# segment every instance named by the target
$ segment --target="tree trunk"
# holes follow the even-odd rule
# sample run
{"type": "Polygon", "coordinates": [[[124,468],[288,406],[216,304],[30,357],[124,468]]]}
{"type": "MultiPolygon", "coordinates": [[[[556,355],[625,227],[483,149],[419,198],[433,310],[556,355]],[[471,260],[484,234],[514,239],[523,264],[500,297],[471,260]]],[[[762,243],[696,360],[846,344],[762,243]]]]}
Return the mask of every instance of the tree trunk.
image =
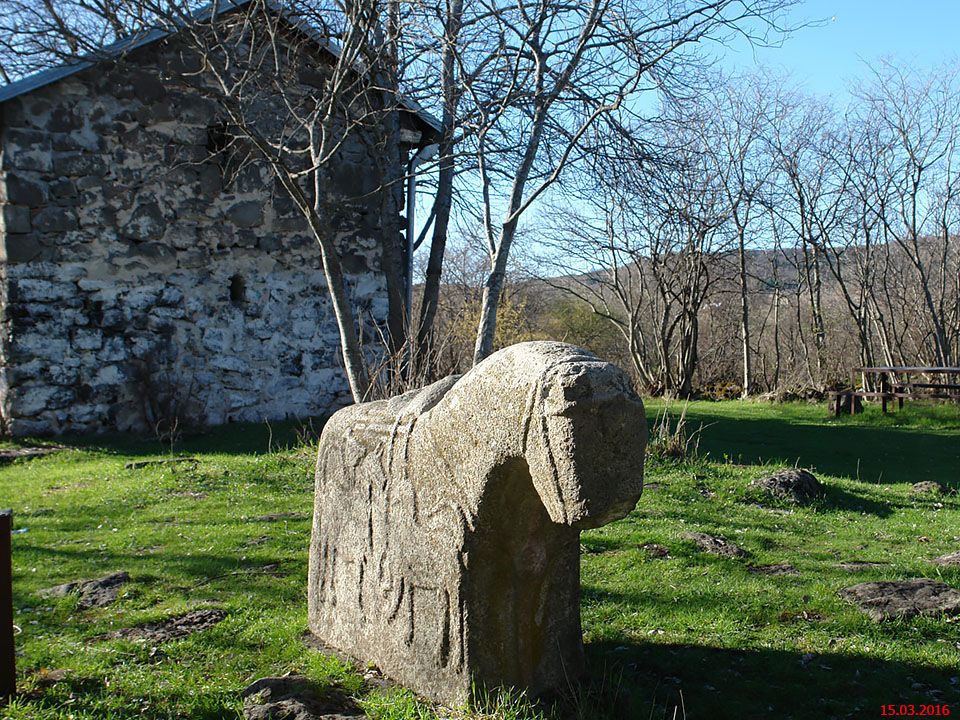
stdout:
{"type": "Polygon", "coordinates": [[[751,394],[753,383],[752,377],[750,345],[749,309],[744,230],[741,228],[738,232],[739,271],[741,310],[742,372],[742,397],[746,398],[751,394]]]}
{"type": "Polygon", "coordinates": [[[455,168],[453,153],[453,140],[460,95],[460,90],[457,86],[455,61],[456,47],[462,22],[463,0],[454,0],[450,5],[448,21],[445,30],[445,43],[442,56],[441,79],[443,98],[443,114],[439,154],[440,162],[433,231],[423,293],[417,338],[417,357],[421,363],[430,362],[434,337],[434,327],[439,298],[446,241],[452,205],[455,168]]]}

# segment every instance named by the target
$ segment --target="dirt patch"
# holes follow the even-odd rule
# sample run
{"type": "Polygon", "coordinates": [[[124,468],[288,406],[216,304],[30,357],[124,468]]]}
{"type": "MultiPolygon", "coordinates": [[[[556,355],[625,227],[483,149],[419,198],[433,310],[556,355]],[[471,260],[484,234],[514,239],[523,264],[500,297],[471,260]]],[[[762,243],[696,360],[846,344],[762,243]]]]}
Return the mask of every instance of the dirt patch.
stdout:
{"type": "Polygon", "coordinates": [[[706,533],[694,532],[686,532],[681,535],[682,539],[690,540],[694,542],[700,550],[706,553],[735,558],[747,556],[747,552],[734,543],[721,536],[714,536],[706,533]]]}
{"type": "Polygon", "coordinates": [[[920,615],[960,615],[960,592],[945,584],[926,578],[897,581],[867,582],[840,590],[840,596],[856,605],[873,620],[877,622],[894,618],[908,618],[920,615]]]}
{"type": "Polygon", "coordinates": [[[799,572],[790,563],[780,563],[782,564],[756,565],[748,567],[748,572],[753,574],[770,575],[799,575],[799,572]]]}
{"type": "Polygon", "coordinates": [[[181,638],[210,628],[222,621],[228,615],[225,611],[218,609],[201,609],[170,618],[164,621],[153,623],[148,623],[138,626],[118,630],[93,638],[97,640],[114,639],[142,639],[154,642],[163,642],[181,638]]]}
{"type": "Polygon", "coordinates": [[[96,579],[74,581],[39,591],[42,597],[59,598],[72,594],[76,594],[80,596],[77,606],[78,610],[84,610],[109,605],[117,599],[120,587],[131,581],[128,572],[121,571],[96,579]]]}
{"type": "Polygon", "coordinates": [[[655,543],[647,543],[638,547],[645,552],[649,557],[659,559],[669,559],[672,557],[669,552],[668,548],[662,545],[655,543]]]}
{"type": "Polygon", "coordinates": [[[934,558],[931,562],[938,565],[952,567],[960,566],[960,551],[934,558]]]}
{"type": "Polygon", "coordinates": [[[257,680],[246,688],[242,694],[244,701],[244,717],[248,720],[341,720],[362,718],[367,717],[353,700],[337,690],[322,690],[314,683],[302,675],[289,675],[281,677],[268,677],[257,680]]]}

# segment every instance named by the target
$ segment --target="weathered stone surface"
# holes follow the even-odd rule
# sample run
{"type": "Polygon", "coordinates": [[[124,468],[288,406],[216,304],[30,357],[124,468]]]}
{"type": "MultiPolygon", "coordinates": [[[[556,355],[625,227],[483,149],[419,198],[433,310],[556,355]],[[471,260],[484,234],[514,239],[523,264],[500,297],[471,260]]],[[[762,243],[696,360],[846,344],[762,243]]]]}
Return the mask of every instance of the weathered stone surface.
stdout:
{"type": "Polygon", "coordinates": [[[385,673],[420,693],[454,705],[470,699],[471,684],[525,688],[534,694],[566,685],[584,670],[579,608],[579,531],[604,524],[630,513],[641,493],[646,432],[644,409],[624,372],[579,348],[559,343],[521,343],[496,353],[465,374],[392,399],[348,407],[335,414],[324,428],[318,452],[315,505],[308,580],[308,612],[311,631],[332,646],[378,666],[385,673]]]}
{"type": "Polygon", "coordinates": [[[356,703],[341,694],[328,689],[322,690],[306,677],[301,675],[290,675],[279,677],[268,677],[257,680],[247,687],[242,694],[244,701],[244,717],[248,720],[346,720],[366,717],[356,703]]]}
{"type": "Polygon", "coordinates": [[[960,615],[960,592],[942,582],[924,578],[898,581],[870,582],[860,584],[840,590],[841,597],[855,604],[872,619],[878,622],[894,618],[908,618],[919,615],[960,615]]]}
{"type": "Polygon", "coordinates": [[[730,557],[743,557],[747,555],[747,552],[734,543],[721,536],[716,536],[705,533],[697,532],[686,532],[680,535],[684,539],[692,541],[696,544],[699,549],[707,553],[730,557]]]}
{"type": "Polygon", "coordinates": [[[912,484],[911,491],[914,494],[923,495],[927,495],[931,494],[936,495],[942,495],[944,492],[944,487],[939,482],[933,481],[923,481],[912,484]]]}
{"type": "MultiPolygon", "coordinates": [[[[157,408],[175,408],[180,426],[326,415],[350,399],[337,352],[338,332],[322,277],[320,252],[307,226],[266,165],[246,164],[239,175],[209,154],[209,126],[218,120],[216,105],[185,86],[180,73],[160,71],[166,64],[183,64],[180,51],[170,44],[147,47],[106,72],[100,67],[42,87],[4,103],[0,133],[0,196],[2,257],[6,273],[0,284],[8,326],[0,339],[5,383],[0,384],[0,404],[14,436],[111,429],[153,431],[157,408]],[[241,278],[246,302],[231,302],[232,278],[241,278]],[[222,338],[215,349],[203,341],[208,335],[222,338]]],[[[350,259],[345,278],[350,305],[358,309],[367,348],[374,354],[388,315],[382,241],[400,231],[403,193],[399,184],[393,193],[341,201],[336,217],[349,225],[337,246],[350,259]]],[[[368,175],[378,172],[377,145],[360,130],[344,145],[342,161],[368,175]]]]}
{"type": "Polygon", "coordinates": [[[78,609],[83,610],[105,606],[115,601],[121,585],[128,583],[130,578],[128,573],[121,571],[96,579],[75,581],[59,585],[40,592],[41,596],[57,598],[73,594],[79,594],[78,609]]]}
{"type": "Polygon", "coordinates": [[[750,487],[757,488],[779,499],[798,504],[806,504],[823,494],[823,488],[815,476],[807,470],[796,468],[788,468],[757,479],[751,482],[750,487]]]}

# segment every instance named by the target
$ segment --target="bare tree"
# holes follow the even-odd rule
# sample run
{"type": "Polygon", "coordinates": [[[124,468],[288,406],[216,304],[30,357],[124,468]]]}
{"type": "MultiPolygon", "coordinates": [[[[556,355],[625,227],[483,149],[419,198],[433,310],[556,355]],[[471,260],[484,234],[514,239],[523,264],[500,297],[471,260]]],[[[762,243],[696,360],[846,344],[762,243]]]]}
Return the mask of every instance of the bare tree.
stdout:
{"type": "Polygon", "coordinates": [[[589,132],[601,123],[620,123],[637,93],[650,88],[664,89],[690,80],[682,71],[690,48],[709,39],[722,42],[734,33],[768,32],[778,12],[790,2],[775,0],[659,0],[639,3],[598,0],[577,4],[540,0],[503,3],[487,0],[474,6],[483,18],[486,41],[478,52],[476,44],[460,48],[457,61],[464,67],[464,102],[470,106],[470,124],[465,128],[478,169],[473,175],[482,203],[480,215],[490,260],[474,356],[477,362],[491,353],[505,269],[521,216],[558,181],[566,169],[589,151],[589,132]]]}
{"type": "Polygon", "coordinates": [[[746,255],[751,241],[751,233],[757,229],[758,209],[762,211],[762,194],[773,171],[773,164],[763,145],[767,125],[780,89],[777,84],[759,75],[740,78],[717,78],[709,100],[716,110],[708,116],[707,125],[700,130],[705,134],[704,150],[713,156],[713,163],[720,175],[720,181],[730,212],[730,221],[736,236],[737,266],[740,311],[741,371],[741,396],[748,397],[754,388],[752,360],[750,313],[750,275],[746,255]]]}
{"type": "Polygon", "coordinates": [[[925,324],[929,329],[929,344],[921,339],[919,345],[932,350],[930,361],[940,365],[950,365],[954,362],[957,333],[955,303],[950,301],[958,270],[950,247],[956,240],[960,186],[960,126],[958,70],[956,66],[945,67],[925,76],[890,61],[882,61],[874,69],[874,82],[858,90],[858,97],[872,116],[891,155],[887,166],[890,196],[880,220],[887,235],[903,254],[916,277],[921,305],[925,312],[925,324]]]}

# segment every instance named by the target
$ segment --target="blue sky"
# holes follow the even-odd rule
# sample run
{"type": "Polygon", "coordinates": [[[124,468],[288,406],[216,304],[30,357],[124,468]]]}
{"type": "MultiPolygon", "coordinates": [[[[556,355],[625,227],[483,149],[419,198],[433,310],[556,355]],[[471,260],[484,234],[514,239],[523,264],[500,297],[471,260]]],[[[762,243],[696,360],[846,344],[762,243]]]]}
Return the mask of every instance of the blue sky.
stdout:
{"type": "Polygon", "coordinates": [[[748,68],[756,62],[780,69],[805,91],[819,95],[832,95],[840,102],[846,101],[849,80],[868,75],[865,63],[884,56],[891,56],[920,68],[930,68],[957,57],[960,52],[960,0],[806,0],[792,11],[789,17],[791,24],[825,19],[823,26],[803,28],[785,41],[782,47],[753,49],[741,46],[718,51],[722,66],[748,68]]]}

